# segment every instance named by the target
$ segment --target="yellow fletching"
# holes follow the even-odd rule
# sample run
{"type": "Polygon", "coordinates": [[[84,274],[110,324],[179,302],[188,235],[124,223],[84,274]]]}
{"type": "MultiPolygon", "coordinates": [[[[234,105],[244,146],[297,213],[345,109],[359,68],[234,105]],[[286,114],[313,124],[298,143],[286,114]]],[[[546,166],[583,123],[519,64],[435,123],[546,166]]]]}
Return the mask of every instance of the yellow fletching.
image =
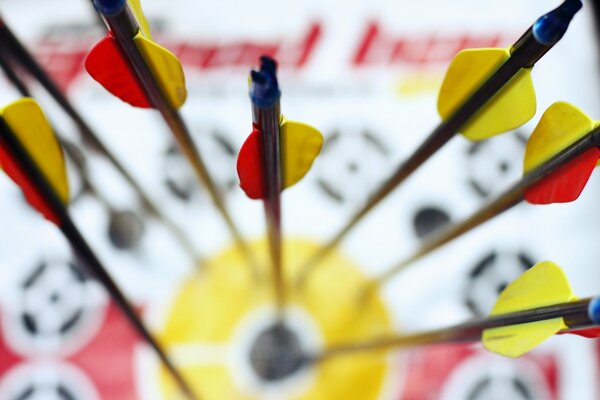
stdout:
{"type": "MultiPolygon", "coordinates": [[[[600,121],[595,121],[594,127],[593,127],[594,129],[598,127],[599,125],[600,127],[600,121]]],[[[600,166],[600,158],[596,164],[596,166],[600,166]]]]}
{"type": "Polygon", "coordinates": [[[524,160],[524,174],[535,168],[555,155],[568,146],[575,142],[593,129],[596,123],[578,108],[566,102],[555,102],[545,111],[527,143],[524,160]]]}
{"type": "Polygon", "coordinates": [[[69,188],[65,163],[60,145],[50,125],[36,101],[29,98],[22,98],[0,109],[0,115],[15,134],[19,141],[42,171],[64,204],[69,203],[69,188]]]}
{"type": "Polygon", "coordinates": [[[283,163],[283,187],[286,188],[295,184],[307,174],[320,151],[323,144],[323,135],[315,128],[303,123],[282,119],[280,133],[283,163]]]}
{"type": "Polygon", "coordinates": [[[143,34],[148,39],[152,40],[152,38],[150,29],[149,24],[145,15],[143,12],[141,5],[140,0],[128,0],[128,4],[135,17],[139,24],[143,34]]]}
{"type": "Polygon", "coordinates": [[[185,84],[185,78],[181,64],[175,55],[165,48],[150,40],[143,36],[140,31],[134,38],[136,46],[142,54],[147,62],[154,76],[158,81],[168,100],[173,107],[178,108],[182,106],[185,101],[187,96],[187,92],[185,84]]]}
{"type": "MultiPolygon", "coordinates": [[[[566,276],[559,266],[549,261],[544,261],[537,264],[514,281],[501,293],[490,315],[492,316],[576,300],[566,276]]],[[[517,357],[527,352],[548,338],[566,327],[562,318],[489,329],[483,331],[482,342],[485,348],[496,353],[511,357],[517,357]]]]}
{"type": "MultiPolygon", "coordinates": [[[[516,128],[527,122],[535,115],[536,107],[535,93],[531,76],[530,69],[522,69],[459,131],[470,140],[482,140],[516,128]]],[[[438,112],[443,119],[448,118],[463,101],[475,90],[503,63],[510,57],[510,51],[506,49],[486,48],[488,49],[469,49],[459,52],[452,61],[442,84],[438,98],[438,112]]]]}
{"type": "Polygon", "coordinates": [[[543,261],[538,263],[506,287],[499,297],[490,315],[496,315],[570,301],[576,298],[573,293],[567,278],[562,269],[554,263],[549,261],[543,261]]]}
{"type": "Polygon", "coordinates": [[[516,358],[528,352],[556,333],[567,328],[562,318],[556,318],[548,320],[511,326],[488,329],[483,332],[482,339],[483,346],[488,350],[504,356],[516,358]]]}
{"type": "Polygon", "coordinates": [[[488,49],[466,49],[459,52],[452,61],[447,71],[438,96],[438,112],[443,119],[453,112],[465,99],[468,95],[472,92],[501,64],[510,58],[510,52],[506,49],[499,49],[492,48],[488,49]]]}

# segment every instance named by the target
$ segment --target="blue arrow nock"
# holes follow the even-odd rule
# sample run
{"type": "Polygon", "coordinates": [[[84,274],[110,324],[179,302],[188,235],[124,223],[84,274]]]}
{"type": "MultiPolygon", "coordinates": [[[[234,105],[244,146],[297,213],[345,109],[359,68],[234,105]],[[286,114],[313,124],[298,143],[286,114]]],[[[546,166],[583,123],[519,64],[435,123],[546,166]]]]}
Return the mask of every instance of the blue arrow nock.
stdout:
{"type": "Polygon", "coordinates": [[[109,17],[113,16],[119,13],[124,8],[126,4],[126,0],[92,0],[94,6],[97,11],[103,15],[109,17]]]}
{"type": "Polygon", "coordinates": [[[600,297],[596,297],[591,299],[588,305],[588,315],[591,321],[595,324],[600,325],[600,297]]]}
{"type": "Polygon", "coordinates": [[[565,0],[560,6],[537,19],[532,28],[534,38],[540,43],[546,45],[552,45],[556,43],[562,38],[575,14],[582,8],[582,2],[579,0],[565,0]]]}
{"type": "Polygon", "coordinates": [[[276,76],[277,64],[275,60],[267,56],[262,56],[260,59],[260,70],[251,70],[250,98],[254,104],[260,107],[269,107],[274,105],[280,98],[281,94],[276,76]]]}

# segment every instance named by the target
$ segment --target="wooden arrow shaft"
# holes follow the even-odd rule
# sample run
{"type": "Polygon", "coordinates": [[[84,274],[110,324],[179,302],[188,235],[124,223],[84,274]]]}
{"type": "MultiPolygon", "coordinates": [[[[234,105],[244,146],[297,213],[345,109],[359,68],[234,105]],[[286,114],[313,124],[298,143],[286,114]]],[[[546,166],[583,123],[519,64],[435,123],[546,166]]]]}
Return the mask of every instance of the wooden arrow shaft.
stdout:
{"type": "Polygon", "coordinates": [[[60,222],[59,227],[88,272],[96,278],[107,291],[113,300],[136,331],[156,352],[162,362],[178,384],[183,392],[187,394],[190,399],[196,399],[191,388],[168,357],[164,350],[143,324],[126,298],[85,240],[73,222],[60,198],[50,184],[43,173],[32,159],[9,127],[4,121],[0,119],[0,146],[4,147],[17,164],[48,207],[60,222]]]}
{"type": "Polygon", "coordinates": [[[307,358],[315,362],[321,362],[338,356],[368,351],[396,349],[435,344],[477,341],[481,338],[482,332],[487,329],[547,320],[562,317],[570,330],[580,329],[594,324],[589,315],[588,310],[591,298],[558,304],[478,319],[446,328],[413,334],[380,337],[365,341],[345,344],[335,345],[326,349],[322,353],[307,358]]]}

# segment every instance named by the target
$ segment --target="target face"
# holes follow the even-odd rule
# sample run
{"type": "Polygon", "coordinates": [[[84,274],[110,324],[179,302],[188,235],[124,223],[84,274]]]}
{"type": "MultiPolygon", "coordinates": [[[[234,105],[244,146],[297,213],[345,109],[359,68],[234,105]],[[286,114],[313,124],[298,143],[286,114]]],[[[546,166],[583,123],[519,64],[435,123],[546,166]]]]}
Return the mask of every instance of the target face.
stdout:
{"type": "Polygon", "coordinates": [[[327,136],[319,162],[315,172],[319,189],[329,200],[341,204],[359,204],[365,200],[365,194],[374,189],[378,172],[389,165],[388,159],[389,151],[381,139],[368,129],[358,129],[350,127],[344,127],[331,133],[327,136]]]}
{"type": "Polygon", "coordinates": [[[525,148],[526,140],[521,132],[516,131],[487,141],[472,143],[469,147],[467,157],[467,168],[466,168],[469,184],[474,192],[479,196],[483,198],[490,198],[498,194],[503,190],[521,174],[522,168],[520,160],[525,148]]]}
{"type": "Polygon", "coordinates": [[[96,333],[103,315],[106,300],[98,285],[84,276],[73,260],[45,260],[33,265],[22,278],[12,302],[12,307],[5,310],[3,327],[7,338],[13,347],[23,354],[49,353],[58,352],[68,353],[78,349],[96,333]]]}
{"type": "Polygon", "coordinates": [[[40,363],[23,364],[13,370],[5,377],[0,385],[0,397],[7,399],[40,400],[59,400],[84,399],[95,400],[100,398],[92,382],[88,376],[76,367],[63,363],[58,363],[38,362],[40,363]]]}
{"type": "MultiPolygon", "coordinates": [[[[444,230],[495,198],[521,177],[524,147],[542,112],[555,100],[567,100],[599,119],[600,97],[593,89],[600,84],[595,67],[599,50],[588,3],[563,38],[533,69],[538,115],[518,129],[485,141],[471,142],[459,134],[373,209],[300,285],[297,278],[307,262],[391,176],[439,123],[436,107],[439,88],[451,59],[463,48],[507,48],[551,6],[542,2],[503,1],[357,2],[306,0],[302,2],[228,2],[141,0],[154,39],[181,59],[188,96],[179,111],[231,218],[256,258],[253,268],[242,255],[221,214],[157,111],[133,108],[106,92],[84,69],[87,53],[106,33],[106,26],[83,0],[21,0],[1,2],[2,19],[56,81],[81,116],[159,210],[153,210],[93,142],[83,139],[77,125],[21,66],[13,66],[60,135],[72,192],[69,212],[87,242],[170,359],[201,399],[313,399],[444,400],[600,398],[596,380],[600,350],[596,342],[568,335],[555,336],[518,361],[487,354],[480,345],[450,344],[402,349],[357,352],[317,362],[310,358],[333,346],[452,325],[489,314],[501,290],[537,262],[550,259],[563,266],[578,296],[597,296],[597,239],[600,229],[597,205],[600,192],[595,173],[577,203],[536,207],[524,203],[424,257],[365,298],[363,294],[375,278],[444,230]],[[264,53],[277,59],[283,116],[321,129],[325,141],[306,177],[282,194],[283,276],[287,297],[281,316],[277,311],[263,203],[249,200],[240,187],[235,167],[239,150],[253,128],[247,76],[264,53]]],[[[33,211],[10,179],[0,176],[0,399],[155,400],[184,398],[167,369],[93,277],[57,228],[33,211]]],[[[22,97],[6,74],[0,73],[0,106],[22,97]]],[[[2,40],[1,60],[14,58],[2,40]]]]}

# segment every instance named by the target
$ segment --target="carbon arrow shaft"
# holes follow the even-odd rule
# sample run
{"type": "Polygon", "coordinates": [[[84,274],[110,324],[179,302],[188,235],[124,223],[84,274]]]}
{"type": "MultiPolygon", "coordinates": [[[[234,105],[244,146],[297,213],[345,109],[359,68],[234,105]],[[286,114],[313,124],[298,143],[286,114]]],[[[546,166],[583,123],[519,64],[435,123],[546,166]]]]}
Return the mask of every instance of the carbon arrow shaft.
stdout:
{"type": "Polygon", "coordinates": [[[10,66],[9,58],[16,60],[24,69],[38,81],[60,106],[76,125],[83,141],[90,147],[109,161],[134,191],[138,197],[144,209],[166,227],[195,264],[201,264],[202,260],[195,247],[178,225],[163,213],[132,175],[100,139],[62,92],[54,81],[13,33],[0,17],[0,66],[10,80],[24,97],[32,97],[27,87],[10,66]]]}
{"type": "Polygon", "coordinates": [[[539,18],[515,43],[511,48],[511,57],[501,65],[447,118],[441,122],[430,134],[427,138],[396,170],[376,191],[369,199],[329,241],[307,261],[299,274],[298,283],[302,285],[310,273],[326,255],[330,253],[352,230],[364,217],[393,191],[397,188],[414,172],[456,135],[459,130],[475,117],[480,110],[522,69],[530,68],[560,40],[564,34],[572,17],[581,7],[581,2],[577,0],[567,0],[555,10],[539,18]]]}
{"type": "Polygon", "coordinates": [[[124,295],[83,237],[72,220],[60,198],[37,165],[29,155],[10,128],[4,121],[0,119],[0,146],[4,147],[10,155],[51,211],[60,222],[58,226],[84,265],[88,272],[92,274],[108,292],[112,299],[119,308],[135,330],[154,350],[182,391],[189,399],[198,399],[191,388],[166,354],[164,350],[144,325],[124,295]]]}

